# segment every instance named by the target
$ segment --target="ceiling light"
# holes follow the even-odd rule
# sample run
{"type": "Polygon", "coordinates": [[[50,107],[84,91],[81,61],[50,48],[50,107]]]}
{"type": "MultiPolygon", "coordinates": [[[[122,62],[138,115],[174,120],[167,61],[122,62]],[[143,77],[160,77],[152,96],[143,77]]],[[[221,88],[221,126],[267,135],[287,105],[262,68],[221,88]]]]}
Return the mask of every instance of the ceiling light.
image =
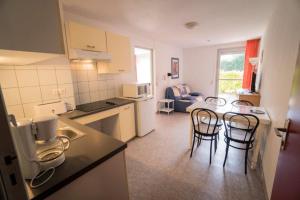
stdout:
{"type": "Polygon", "coordinates": [[[199,24],[195,21],[191,21],[184,24],[184,26],[188,29],[192,29],[198,25],[199,24]]]}

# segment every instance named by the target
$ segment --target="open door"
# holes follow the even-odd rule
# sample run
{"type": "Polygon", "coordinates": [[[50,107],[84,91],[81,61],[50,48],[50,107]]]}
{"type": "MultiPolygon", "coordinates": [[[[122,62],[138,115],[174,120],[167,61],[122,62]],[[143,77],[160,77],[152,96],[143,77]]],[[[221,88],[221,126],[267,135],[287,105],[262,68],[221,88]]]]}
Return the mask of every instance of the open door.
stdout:
{"type": "Polygon", "coordinates": [[[0,200],[23,200],[28,199],[27,194],[25,188],[24,181],[21,175],[20,167],[17,159],[16,152],[14,146],[8,119],[8,117],[3,97],[2,91],[0,86],[0,130],[1,128],[0,135],[0,200]]]}
{"type": "Polygon", "coordinates": [[[289,124],[287,127],[286,135],[284,145],[279,155],[278,163],[274,183],[271,198],[271,200],[280,200],[284,199],[289,200],[300,200],[300,136],[300,45],[299,45],[297,62],[295,72],[293,79],[292,89],[291,94],[289,101],[289,107],[288,114],[289,124]]]}

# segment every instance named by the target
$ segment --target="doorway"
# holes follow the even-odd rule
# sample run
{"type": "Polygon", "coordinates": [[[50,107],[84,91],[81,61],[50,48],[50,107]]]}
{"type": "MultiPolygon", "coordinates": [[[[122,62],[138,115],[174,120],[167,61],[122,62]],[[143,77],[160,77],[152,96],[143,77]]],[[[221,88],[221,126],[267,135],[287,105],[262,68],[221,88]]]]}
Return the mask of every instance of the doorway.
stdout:
{"type": "Polygon", "coordinates": [[[151,93],[153,96],[154,87],[154,83],[153,85],[154,80],[153,71],[153,51],[152,49],[136,47],[134,48],[135,60],[136,70],[137,82],[140,83],[150,83],[151,85],[151,93]]]}
{"type": "Polygon", "coordinates": [[[243,76],[244,72],[245,49],[243,48],[235,48],[233,49],[223,49],[218,51],[218,55],[217,76],[217,81],[216,86],[217,96],[229,99],[234,99],[237,97],[238,91],[242,89],[243,76]]]}

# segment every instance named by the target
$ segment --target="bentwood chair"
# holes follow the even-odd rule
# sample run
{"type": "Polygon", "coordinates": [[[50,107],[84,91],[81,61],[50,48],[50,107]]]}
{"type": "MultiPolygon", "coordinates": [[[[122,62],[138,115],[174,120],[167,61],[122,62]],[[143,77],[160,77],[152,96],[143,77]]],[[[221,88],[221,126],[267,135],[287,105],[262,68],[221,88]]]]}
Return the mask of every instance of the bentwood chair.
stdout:
{"type": "Polygon", "coordinates": [[[225,106],[227,102],[226,99],[225,99],[221,97],[216,97],[208,96],[210,97],[206,97],[205,100],[206,103],[218,106],[225,106]]]}
{"type": "MultiPolygon", "coordinates": [[[[221,106],[225,106],[227,102],[226,99],[219,97],[214,97],[210,96],[205,98],[205,102],[211,105],[221,106]]],[[[222,119],[218,120],[213,119],[212,122],[212,123],[216,123],[217,121],[217,125],[220,129],[223,125],[223,124],[221,120],[222,119]]],[[[207,123],[207,120],[203,120],[204,123],[207,123]]]]}
{"type": "Polygon", "coordinates": [[[234,100],[236,101],[232,101],[231,104],[234,106],[242,106],[240,105],[245,106],[254,106],[253,103],[250,102],[246,100],[234,100]]]}
{"type": "Polygon", "coordinates": [[[228,154],[229,148],[230,147],[246,151],[245,152],[245,174],[247,174],[247,169],[248,151],[253,148],[254,144],[253,145],[255,138],[255,133],[259,124],[259,120],[255,115],[249,114],[244,114],[232,112],[228,112],[223,115],[223,119],[225,127],[225,138],[224,138],[226,145],[226,152],[223,167],[225,166],[228,154]]]}
{"type": "Polygon", "coordinates": [[[217,137],[219,133],[219,128],[216,123],[212,123],[213,120],[216,119],[218,120],[218,117],[216,113],[211,110],[202,108],[196,108],[191,112],[191,116],[193,125],[193,141],[191,150],[190,157],[192,157],[194,145],[195,145],[195,141],[197,140],[197,148],[200,144],[202,140],[206,140],[210,141],[210,162],[209,162],[211,165],[212,148],[213,140],[214,142],[215,151],[216,153],[217,145],[217,137]],[[207,121],[207,123],[203,123],[202,121],[204,118],[204,116],[207,121]]]}

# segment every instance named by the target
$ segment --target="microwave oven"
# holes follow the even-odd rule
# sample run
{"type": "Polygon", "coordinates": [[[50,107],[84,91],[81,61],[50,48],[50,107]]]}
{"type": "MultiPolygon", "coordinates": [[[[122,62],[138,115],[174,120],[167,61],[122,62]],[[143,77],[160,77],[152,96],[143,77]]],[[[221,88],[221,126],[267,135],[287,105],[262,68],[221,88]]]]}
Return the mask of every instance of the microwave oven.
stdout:
{"type": "Polygon", "coordinates": [[[150,83],[132,83],[130,84],[123,84],[123,95],[124,97],[135,98],[139,98],[144,97],[150,95],[150,91],[151,85],[150,83]]]}

